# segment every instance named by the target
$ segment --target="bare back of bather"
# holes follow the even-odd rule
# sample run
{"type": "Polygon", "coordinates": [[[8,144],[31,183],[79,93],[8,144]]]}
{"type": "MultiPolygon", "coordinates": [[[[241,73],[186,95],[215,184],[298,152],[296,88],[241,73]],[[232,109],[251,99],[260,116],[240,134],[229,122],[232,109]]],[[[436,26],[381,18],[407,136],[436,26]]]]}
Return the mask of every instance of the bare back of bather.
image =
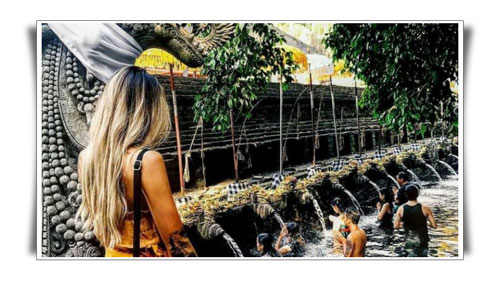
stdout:
{"type": "Polygon", "coordinates": [[[344,252],[346,257],[364,257],[365,251],[365,246],[367,241],[367,237],[365,232],[356,225],[356,230],[352,229],[350,234],[347,239],[347,248],[345,252],[344,252]]]}

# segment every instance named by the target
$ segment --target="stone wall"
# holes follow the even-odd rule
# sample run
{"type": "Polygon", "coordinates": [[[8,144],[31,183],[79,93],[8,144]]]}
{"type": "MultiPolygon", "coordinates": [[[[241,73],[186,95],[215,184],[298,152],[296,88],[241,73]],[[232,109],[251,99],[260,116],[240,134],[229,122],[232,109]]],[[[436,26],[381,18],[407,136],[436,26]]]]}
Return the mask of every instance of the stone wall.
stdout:
{"type": "MultiPolygon", "coordinates": [[[[252,112],[252,118],[244,123],[244,116],[235,115],[235,137],[241,153],[239,162],[240,178],[245,178],[257,174],[276,172],[279,166],[279,84],[271,83],[266,93],[258,93],[257,105],[252,112]]],[[[308,85],[292,84],[284,94],[283,129],[287,160],[284,167],[304,164],[312,161],[312,147],[310,96],[308,85]]],[[[210,124],[205,124],[203,133],[207,184],[211,185],[234,177],[230,129],[225,133],[213,132],[210,124]]],[[[334,86],[337,126],[341,138],[339,142],[341,155],[353,153],[358,147],[357,127],[355,105],[355,88],[334,86]]],[[[313,85],[315,112],[314,117],[319,137],[316,154],[318,160],[334,157],[336,153],[333,125],[331,96],[329,86],[313,85]]],[[[174,77],[178,102],[182,150],[183,154],[188,153],[196,127],[193,110],[194,98],[201,90],[205,79],[174,77]]],[[[178,190],[179,181],[175,134],[173,129],[167,141],[160,149],[166,160],[171,184],[174,191],[178,190]]],[[[191,152],[190,170],[191,180],[186,184],[187,188],[204,185],[200,152],[201,141],[199,129],[194,140],[191,152]]],[[[363,149],[372,149],[378,142],[379,127],[367,111],[360,110],[360,119],[363,149]]],[[[158,76],[159,81],[164,87],[170,98],[170,77],[158,76]]],[[[356,89],[360,95],[362,89],[356,89]]],[[[171,98],[168,103],[172,106],[171,98]]]]}

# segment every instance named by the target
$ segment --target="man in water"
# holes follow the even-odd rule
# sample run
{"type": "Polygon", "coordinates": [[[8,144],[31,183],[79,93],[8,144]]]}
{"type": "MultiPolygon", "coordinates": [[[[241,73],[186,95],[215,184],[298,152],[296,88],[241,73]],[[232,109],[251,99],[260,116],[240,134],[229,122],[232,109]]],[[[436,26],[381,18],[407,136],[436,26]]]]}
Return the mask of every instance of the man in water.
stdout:
{"type": "Polygon", "coordinates": [[[400,186],[399,190],[396,186],[393,187],[393,191],[395,196],[394,205],[394,213],[398,210],[399,206],[400,206],[404,204],[409,200],[406,198],[405,191],[406,187],[410,185],[409,181],[410,177],[408,173],[404,171],[402,171],[397,174],[396,179],[396,180],[400,186]]]}
{"type": "Polygon", "coordinates": [[[417,202],[417,198],[419,193],[418,189],[415,185],[411,185],[405,188],[405,194],[408,200],[408,202],[403,205],[398,209],[394,223],[394,228],[400,228],[403,221],[404,231],[405,229],[405,240],[406,242],[405,247],[409,257],[426,257],[428,253],[428,245],[429,239],[427,221],[429,221],[431,227],[436,229],[437,225],[432,212],[430,208],[417,202]]]}
{"type": "Polygon", "coordinates": [[[367,239],[366,233],[360,228],[359,229],[358,223],[360,218],[360,214],[356,209],[352,208],[348,208],[345,213],[345,222],[347,226],[350,230],[350,234],[345,239],[339,231],[336,231],[334,235],[335,240],[343,245],[343,252],[345,257],[362,257],[364,256],[367,239]]]}

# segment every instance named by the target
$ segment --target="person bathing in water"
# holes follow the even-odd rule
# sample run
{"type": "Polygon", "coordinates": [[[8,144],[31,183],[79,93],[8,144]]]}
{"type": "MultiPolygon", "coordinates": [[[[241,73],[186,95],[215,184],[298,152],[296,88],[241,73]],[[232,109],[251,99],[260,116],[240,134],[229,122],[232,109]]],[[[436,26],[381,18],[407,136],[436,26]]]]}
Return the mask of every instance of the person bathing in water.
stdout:
{"type": "Polygon", "coordinates": [[[286,257],[295,257],[299,256],[303,253],[305,244],[304,239],[300,236],[299,232],[299,228],[296,222],[287,222],[283,227],[277,240],[275,245],[275,249],[282,255],[286,257]]]}
{"type": "Polygon", "coordinates": [[[334,238],[336,242],[342,244],[343,248],[343,253],[345,257],[363,257],[365,253],[365,248],[367,240],[366,234],[358,225],[360,218],[360,214],[357,209],[351,208],[347,208],[345,214],[345,222],[350,231],[349,235],[345,239],[339,231],[335,231],[334,238]]]}
{"type": "Polygon", "coordinates": [[[393,205],[394,200],[394,196],[393,191],[389,188],[383,188],[380,192],[379,197],[380,201],[377,203],[376,207],[378,211],[377,218],[379,223],[379,227],[387,229],[392,229],[393,227],[394,203],[393,205]]]}
{"type": "Polygon", "coordinates": [[[272,245],[272,238],[270,234],[266,233],[261,233],[257,235],[256,247],[257,245],[257,250],[261,256],[262,257],[281,257],[281,255],[272,245]]]}
{"type": "MultiPolygon", "coordinates": [[[[350,229],[347,226],[345,222],[345,209],[341,200],[339,197],[335,197],[330,203],[334,213],[334,215],[330,215],[329,218],[333,225],[332,229],[333,231],[333,235],[335,235],[336,231],[340,233],[346,239],[350,233],[350,229]]],[[[333,250],[333,254],[338,254],[343,253],[343,245],[334,241],[333,250]]]]}
{"type": "Polygon", "coordinates": [[[397,174],[396,179],[396,180],[400,186],[399,190],[395,185],[393,188],[393,190],[395,197],[394,213],[398,210],[399,206],[400,206],[404,204],[409,200],[406,198],[405,191],[406,187],[410,185],[411,183],[409,182],[410,176],[406,171],[402,171],[397,174]]]}
{"type": "Polygon", "coordinates": [[[426,257],[428,253],[428,245],[429,239],[427,221],[433,229],[437,227],[437,225],[433,213],[430,208],[418,202],[417,199],[419,192],[417,187],[413,185],[406,187],[406,197],[408,198],[408,202],[403,205],[398,209],[394,223],[394,228],[400,228],[402,221],[404,227],[406,244],[405,247],[409,257],[426,257]]]}

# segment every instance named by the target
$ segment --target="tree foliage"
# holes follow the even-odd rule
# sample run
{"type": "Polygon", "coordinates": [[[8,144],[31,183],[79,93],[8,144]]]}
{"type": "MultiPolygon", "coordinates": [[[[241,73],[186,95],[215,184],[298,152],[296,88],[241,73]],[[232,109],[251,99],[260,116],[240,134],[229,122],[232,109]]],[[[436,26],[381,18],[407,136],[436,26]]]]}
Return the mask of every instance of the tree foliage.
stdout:
{"type": "Polygon", "coordinates": [[[421,134],[441,120],[441,102],[443,103],[444,121],[454,125],[450,128],[457,128],[457,96],[451,92],[450,81],[458,81],[458,24],[334,24],[324,38],[323,42],[332,52],[333,59],[344,59],[352,72],[367,84],[360,101],[360,107],[368,107],[379,122],[389,128],[398,130],[406,127],[410,132],[420,123],[419,129],[421,134]]]}
{"type": "Polygon", "coordinates": [[[239,24],[236,28],[234,37],[223,45],[209,53],[205,59],[201,75],[206,75],[207,79],[201,93],[195,97],[194,111],[196,120],[200,117],[212,123],[214,131],[226,131],[230,125],[229,112],[235,112],[239,116],[243,115],[250,117],[250,108],[257,97],[257,93],[265,91],[272,74],[282,74],[285,88],[293,79],[291,74],[297,66],[293,61],[291,53],[284,50],[278,46],[285,44],[285,39],[267,24],[239,24]]]}

